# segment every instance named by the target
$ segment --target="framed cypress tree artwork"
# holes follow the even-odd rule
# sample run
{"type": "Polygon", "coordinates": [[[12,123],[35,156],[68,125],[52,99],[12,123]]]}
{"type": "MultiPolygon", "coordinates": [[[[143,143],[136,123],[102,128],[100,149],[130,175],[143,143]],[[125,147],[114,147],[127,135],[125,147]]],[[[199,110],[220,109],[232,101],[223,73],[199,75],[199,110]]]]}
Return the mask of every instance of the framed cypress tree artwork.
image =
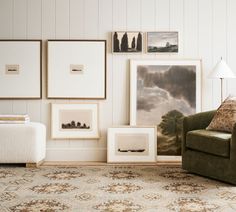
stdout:
{"type": "Polygon", "coordinates": [[[141,32],[134,32],[120,31],[116,31],[112,33],[112,53],[142,53],[143,47],[143,33],[141,32]]]}

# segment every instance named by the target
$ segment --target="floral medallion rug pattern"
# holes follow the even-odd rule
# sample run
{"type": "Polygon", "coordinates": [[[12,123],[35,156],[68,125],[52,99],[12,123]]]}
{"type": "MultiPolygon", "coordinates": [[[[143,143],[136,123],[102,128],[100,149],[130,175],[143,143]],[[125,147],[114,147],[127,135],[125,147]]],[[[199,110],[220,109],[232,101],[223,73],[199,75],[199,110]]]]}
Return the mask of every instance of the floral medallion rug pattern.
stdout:
{"type": "Polygon", "coordinates": [[[10,167],[0,167],[0,212],[20,211],[25,212],[38,211],[42,212],[65,211],[100,212],[98,211],[114,212],[159,211],[163,212],[168,211],[191,212],[236,211],[236,186],[231,185],[220,182],[188,173],[176,166],[89,166],[82,166],[78,167],[43,167],[36,169],[18,167],[14,168],[10,167]]]}

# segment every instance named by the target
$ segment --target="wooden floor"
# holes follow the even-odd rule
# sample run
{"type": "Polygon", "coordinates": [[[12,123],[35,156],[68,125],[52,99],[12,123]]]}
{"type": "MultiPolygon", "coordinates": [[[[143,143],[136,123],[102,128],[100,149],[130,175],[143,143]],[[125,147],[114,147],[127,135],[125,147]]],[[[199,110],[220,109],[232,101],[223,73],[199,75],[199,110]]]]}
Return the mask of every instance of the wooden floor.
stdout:
{"type": "Polygon", "coordinates": [[[64,162],[60,161],[56,162],[48,162],[46,161],[42,163],[41,166],[115,166],[113,165],[122,166],[132,165],[137,166],[159,166],[166,165],[181,166],[181,162],[165,162],[165,161],[154,163],[115,163],[97,162],[76,162],[78,161],[72,162],[64,162]]]}

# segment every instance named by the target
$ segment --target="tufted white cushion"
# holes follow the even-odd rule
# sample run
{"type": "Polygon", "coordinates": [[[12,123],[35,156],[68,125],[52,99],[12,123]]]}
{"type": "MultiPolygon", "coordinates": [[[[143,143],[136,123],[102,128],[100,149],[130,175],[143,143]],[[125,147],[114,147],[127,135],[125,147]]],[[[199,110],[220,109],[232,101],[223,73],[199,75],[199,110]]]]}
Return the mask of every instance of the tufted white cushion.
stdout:
{"type": "Polygon", "coordinates": [[[46,150],[46,129],[44,125],[40,123],[30,122],[26,124],[0,124],[0,163],[37,163],[45,158],[46,150]]]}

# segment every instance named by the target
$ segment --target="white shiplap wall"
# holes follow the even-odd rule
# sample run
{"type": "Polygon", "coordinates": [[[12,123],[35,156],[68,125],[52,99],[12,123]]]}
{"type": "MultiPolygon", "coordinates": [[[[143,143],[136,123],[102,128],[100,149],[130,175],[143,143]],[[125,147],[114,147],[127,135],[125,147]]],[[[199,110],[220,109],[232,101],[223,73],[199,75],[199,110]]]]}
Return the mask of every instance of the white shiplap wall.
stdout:
{"type": "MultiPolygon", "coordinates": [[[[0,39],[43,39],[43,100],[0,100],[0,113],[28,113],[33,121],[43,122],[47,127],[48,132],[47,141],[47,161],[77,161],[106,161],[106,129],[113,125],[128,124],[129,120],[129,59],[137,58],[202,58],[202,110],[209,110],[217,107],[220,102],[220,83],[206,78],[218,59],[222,56],[234,71],[236,67],[236,0],[231,0],[0,0],[0,39]],[[50,140],[50,102],[82,102],[71,100],[49,100],[45,99],[46,91],[46,53],[46,39],[107,39],[108,43],[107,66],[107,100],[99,101],[100,125],[102,135],[100,140],[50,140]],[[111,55],[111,32],[116,30],[139,30],[143,31],[166,30],[178,30],[180,37],[180,50],[178,55],[111,55]]],[[[224,94],[225,98],[229,93],[236,93],[236,80],[230,79],[224,85],[224,94]]]]}

